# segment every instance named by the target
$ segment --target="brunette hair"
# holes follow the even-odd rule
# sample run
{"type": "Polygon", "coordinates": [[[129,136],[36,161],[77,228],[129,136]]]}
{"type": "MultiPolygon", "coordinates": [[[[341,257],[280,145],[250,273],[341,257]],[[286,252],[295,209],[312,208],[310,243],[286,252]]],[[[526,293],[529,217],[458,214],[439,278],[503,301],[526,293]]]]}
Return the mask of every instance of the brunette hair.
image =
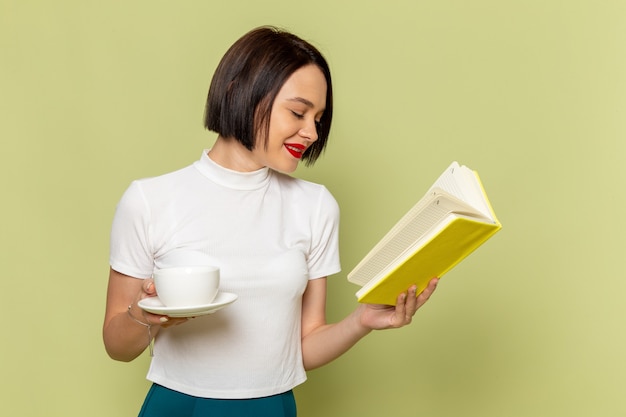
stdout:
{"type": "Polygon", "coordinates": [[[271,110],[277,94],[289,77],[297,70],[307,65],[316,65],[324,75],[327,84],[326,103],[325,110],[317,127],[318,139],[307,149],[302,158],[306,165],[312,165],[322,153],[326,145],[331,125],[333,109],[331,76],[328,63],[319,51],[308,42],[289,32],[270,26],[265,26],[250,31],[234,43],[228,50],[218,65],[210,85],[204,115],[204,126],[209,130],[217,133],[225,138],[233,138],[241,143],[250,151],[254,148],[257,133],[264,132],[266,141],[268,136],[271,110]]]}

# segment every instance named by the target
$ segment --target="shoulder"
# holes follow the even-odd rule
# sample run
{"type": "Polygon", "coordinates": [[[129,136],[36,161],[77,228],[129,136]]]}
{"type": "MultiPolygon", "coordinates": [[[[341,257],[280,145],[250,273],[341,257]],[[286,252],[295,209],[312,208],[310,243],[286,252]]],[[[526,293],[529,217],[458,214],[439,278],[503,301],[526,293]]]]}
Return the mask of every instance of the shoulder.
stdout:
{"type": "Polygon", "coordinates": [[[192,177],[196,176],[196,172],[191,165],[177,170],[156,176],[137,179],[132,181],[126,192],[129,193],[138,193],[142,195],[146,198],[154,196],[165,195],[185,189],[193,184],[192,177]]]}
{"type": "Polygon", "coordinates": [[[195,175],[196,172],[192,164],[174,171],[155,176],[138,179],[132,182],[142,188],[147,189],[154,188],[159,189],[165,186],[176,186],[185,181],[191,176],[195,175]]]}
{"type": "Polygon", "coordinates": [[[118,211],[145,212],[146,210],[151,211],[150,207],[163,204],[163,202],[175,200],[176,194],[193,184],[191,177],[195,174],[189,166],[175,171],[157,176],[151,177],[147,177],[133,180],[126,189],[118,203],[117,208],[118,211]]]}
{"type": "Polygon", "coordinates": [[[296,197],[301,198],[309,202],[316,201],[321,204],[337,206],[337,202],[331,192],[322,184],[316,183],[282,173],[278,172],[273,172],[274,179],[285,189],[292,193],[296,197]]]}

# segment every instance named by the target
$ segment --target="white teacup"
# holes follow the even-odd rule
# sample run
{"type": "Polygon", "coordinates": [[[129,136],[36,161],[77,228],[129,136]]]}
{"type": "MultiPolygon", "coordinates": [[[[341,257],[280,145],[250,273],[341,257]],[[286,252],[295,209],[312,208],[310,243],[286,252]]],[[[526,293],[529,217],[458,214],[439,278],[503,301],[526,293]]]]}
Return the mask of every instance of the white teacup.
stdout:
{"type": "Polygon", "coordinates": [[[220,279],[220,272],[218,267],[212,266],[189,266],[187,267],[177,267],[160,269],[153,271],[154,284],[159,298],[164,305],[168,307],[185,307],[200,306],[210,304],[216,296],[218,291],[220,279]]]}

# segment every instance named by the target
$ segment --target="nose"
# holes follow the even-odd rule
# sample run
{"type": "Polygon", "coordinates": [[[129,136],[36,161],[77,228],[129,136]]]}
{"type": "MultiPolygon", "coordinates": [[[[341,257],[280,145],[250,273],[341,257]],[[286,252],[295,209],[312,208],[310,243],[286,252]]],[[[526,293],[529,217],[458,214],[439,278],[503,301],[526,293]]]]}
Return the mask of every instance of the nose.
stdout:
{"type": "Polygon", "coordinates": [[[309,120],[311,121],[307,121],[305,125],[300,129],[300,134],[306,141],[311,142],[315,142],[318,138],[317,126],[317,122],[314,120],[309,120]]]}

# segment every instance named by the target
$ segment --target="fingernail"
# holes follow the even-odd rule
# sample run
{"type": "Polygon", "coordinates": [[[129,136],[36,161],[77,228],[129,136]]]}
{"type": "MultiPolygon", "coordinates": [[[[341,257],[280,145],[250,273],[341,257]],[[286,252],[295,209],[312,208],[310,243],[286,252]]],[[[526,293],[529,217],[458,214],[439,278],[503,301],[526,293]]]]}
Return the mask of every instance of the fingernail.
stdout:
{"type": "Polygon", "coordinates": [[[160,317],[160,319],[159,319],[161,323],[169,322],[168,321],[169,319],[167,317],[163,316],[164,317],[160,317]]]}

